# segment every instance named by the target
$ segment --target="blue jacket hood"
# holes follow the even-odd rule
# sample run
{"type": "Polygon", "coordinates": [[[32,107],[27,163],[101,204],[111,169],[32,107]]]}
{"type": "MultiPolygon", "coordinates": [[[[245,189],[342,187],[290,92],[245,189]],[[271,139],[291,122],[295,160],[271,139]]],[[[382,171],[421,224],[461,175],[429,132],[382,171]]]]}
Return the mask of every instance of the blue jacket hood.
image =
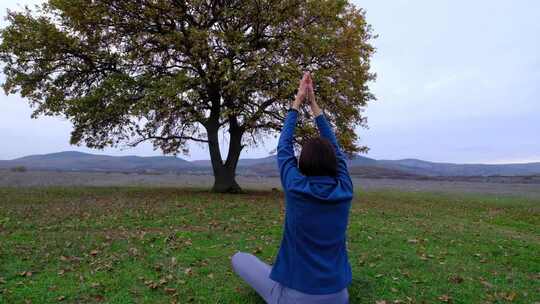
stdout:
{"type": "Polygon", "coordinates": [[[290,188],[291,192],[308,196],[312,196],[318,202],[331,204],[351,200],[353,197],[353,193],[347,190],[345,185],[339,180],[334,177],[328,176],[303,176],[296,181],[295,180],[294,186],[290,188]]]}

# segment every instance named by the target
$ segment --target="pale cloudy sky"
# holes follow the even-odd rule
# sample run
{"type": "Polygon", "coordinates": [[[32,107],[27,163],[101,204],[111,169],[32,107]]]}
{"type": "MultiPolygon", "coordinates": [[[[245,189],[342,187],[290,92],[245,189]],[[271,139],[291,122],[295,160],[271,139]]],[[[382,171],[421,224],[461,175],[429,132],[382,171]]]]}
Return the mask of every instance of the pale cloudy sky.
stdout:
{"type": "MultiPolygon", "coordinates": [[[[380,159],[418,158],[428,160],[467,163],[481,162],[490,163],[540,161],[540,1],[534,0],[370,0],[360,1],[352,1],[367,10],[368,21],[380,36],[375,42],[378,51],[373,62],[373,69],[378,75],[377,81],[371,86],[378,99],[367,108],[370,130],[359,129],[363,143],[372,148],[367,156],[380,159]]],[[[57,118],[30,119],[31,109],[19,96],[6,96],[0,92],[0,159],[10,159],[26,155],[71,150],[119,155],[160,155],[149,144],[130,149],[108,149],[104,151],[95,151],[69,145],[70,123],[57,118]]],[[[263,146],[245,151],[242,157],[265,157],[274,148],[275,140],[270,137],[263,146]]],[[[2,15],[7,8],[15,9],[22,4],[40,3],[38,0],[3,0],[0,4],[2,15]]],[[[208,153],[204,146],[193,145],[189,159],[208,159],[208,153]]]]}

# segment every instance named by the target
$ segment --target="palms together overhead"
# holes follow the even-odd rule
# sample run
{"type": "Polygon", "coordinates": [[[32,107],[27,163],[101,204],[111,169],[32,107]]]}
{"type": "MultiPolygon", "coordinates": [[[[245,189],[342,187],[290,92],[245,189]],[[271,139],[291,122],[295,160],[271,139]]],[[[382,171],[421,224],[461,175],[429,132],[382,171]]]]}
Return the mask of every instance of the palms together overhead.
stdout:
{"type": "Polygon", "coordinates": [[[311,104],[312,97],[314,97],[313,85],[313,81],[311,77],[311,75],[309,71],[306,72],[305,71],[299,85],[297,94],[296,95],[295,104],[299,106],[306,98],[311,104]]]}
{"type": "Polygon", "coordinates": [[[305,71],[299,85],[297,94],[295,99],[292,105],[293,108],[298,109],[305,100],[310,106],[312,113],[316,116],[320,114],[321,110],[315,100],[313,80],[309,71],[305,71]]]}

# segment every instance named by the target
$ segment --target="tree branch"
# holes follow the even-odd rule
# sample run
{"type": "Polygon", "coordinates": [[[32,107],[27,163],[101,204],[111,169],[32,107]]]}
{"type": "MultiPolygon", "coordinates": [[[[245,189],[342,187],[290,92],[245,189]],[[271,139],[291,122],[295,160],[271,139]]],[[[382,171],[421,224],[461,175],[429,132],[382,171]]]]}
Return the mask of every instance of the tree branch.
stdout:
{"type": "Polygon", "coordinates": [[[130,147],[134,147],[143,142],[150,140],[159,140],[163,141],[178,140],[189,140],[193,141],[198,142],[208,143],[208,140],[199,138],[197,138],[190,136],[165,136],[167,137],[161,136],[149,136],[137,140],[128,144],[130,147]]]}

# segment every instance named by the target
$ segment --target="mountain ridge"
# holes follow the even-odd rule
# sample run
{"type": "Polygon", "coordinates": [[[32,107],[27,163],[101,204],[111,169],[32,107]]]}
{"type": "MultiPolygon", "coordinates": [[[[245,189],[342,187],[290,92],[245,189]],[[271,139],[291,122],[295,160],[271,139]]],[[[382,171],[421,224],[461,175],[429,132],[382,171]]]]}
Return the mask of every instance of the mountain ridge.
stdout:
{"type": "MultiPolygon", "coordinates": [[[[199,173],[212,173],[210,160],[201,160],[189,161],[179,157],[171,156],[138,156],[134,155],[120,156],[101,155],[75,151],[64,151],[46,154],[30,155],[10,160],[0,160],[0,168],[7,169],[17,167],[24,167],[29,170],[85,171],[152,172],[199,173]]],[[[519,176],[540,175],[540,162],[509,164],[460,164],[445,162],[433,162],[410,158],[395,160],[383,159],[379,160],[359,155],[346,159],[352,175],[385,176],[424,176],[428,177],[447,176],[519,176]]],[[[237,168],[237,174],[242,175],[259,175],[274,176],[278,175],[275,154],[265,157],[240,159],[237,168]]]]}

